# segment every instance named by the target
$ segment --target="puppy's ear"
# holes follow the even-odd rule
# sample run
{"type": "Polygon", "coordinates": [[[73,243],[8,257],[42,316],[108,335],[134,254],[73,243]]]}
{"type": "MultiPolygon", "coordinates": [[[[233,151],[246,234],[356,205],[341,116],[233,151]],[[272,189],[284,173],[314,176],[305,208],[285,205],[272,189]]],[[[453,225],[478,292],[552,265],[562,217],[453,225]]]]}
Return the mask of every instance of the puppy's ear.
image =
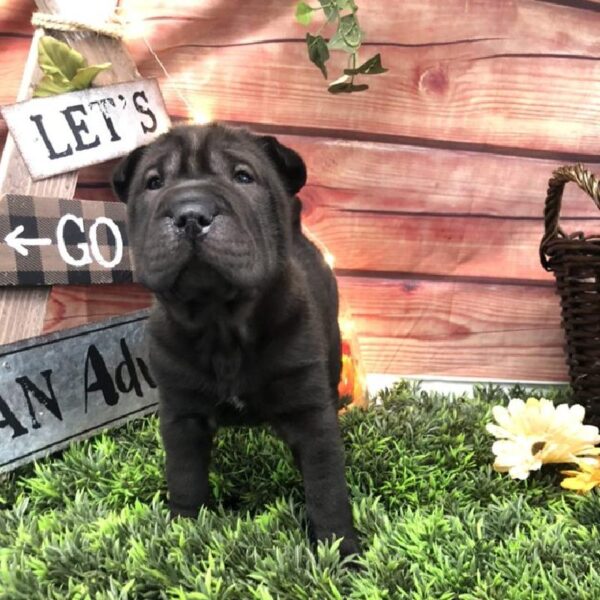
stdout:
{"type": "Polygon", "coordinates": [[[290,195],[295,195],[305,185],[307,178],[307,172],[305,163],[298,153],[291,149],[281,144],[275,137],[269,136],[263,136],[259,138],[262,145],[268,155],[275,165],[280,175],[284,180],[286,188],[290,195]]]}
{"type": "Polygon", "coordinates": [[[132,177],[136,167],[144,152],[145,147],[141,146],[132,151],[129,155],[122,159],[115,169],[112,175],[112,188],[119,199],[123,202],[127,202],[127,194],[132,177]]]}

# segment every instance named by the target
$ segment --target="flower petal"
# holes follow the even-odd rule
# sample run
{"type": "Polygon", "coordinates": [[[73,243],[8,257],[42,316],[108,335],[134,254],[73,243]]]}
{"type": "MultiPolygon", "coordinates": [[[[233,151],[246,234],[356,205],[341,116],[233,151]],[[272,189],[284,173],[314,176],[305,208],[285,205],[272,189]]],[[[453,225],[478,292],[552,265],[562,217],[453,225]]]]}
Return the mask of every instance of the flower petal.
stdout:
{"type": "Polygon", "coordinates": [[[523,467],[519,465],[512,468],[508,471],[510,478],[523,480],[527,479],[530,473],[528,469],[523,467]]]}
{"type": "Polygon", "coordinates": [[[522,446],[511,440],[506,440],[498,440],[492,444],[492,451],[496,456],[498,460],[502,459],[503,464],[513,464],[516,462],[521,462],[528,457],[523,451],[522,446]]]}
{"type": "Polygon", "coordinates": [[[488,423],[486,426],[486,430],[491,434],[497,438],[501,438],[502,439],[506,438],[510,439],[514,439],[514,434],[503,428],[493,423],[488,423]]]}
{"type": "Polygon", "coordinates": [[[575,404],[570,407],[570,419],[578,421],[581,424],[585,416],[585,409],[581,404],[575,404]]]}
{"type": "Polygon", "coordinates": [[[600,436],[598,427],[591,425],[583,425],[581,429],[582,431],[582,435],[592,443],[597,445],[600,441],[600,436]]]}
{"type": "Polygon", "coordinates": [[[570,477],[563,479],[560,483],[561,487],[565,489],[573,490],[578,491],[582,488],[582,482],[576,477],[570,477]]]}
{"type": "Polygon", "coordinates": [[[508,411],[511,417],[518,416],[523,412],[525,408],[525,404],[523,400],[518,398],[512,398],[509,402],[508,407],[508,411]]]}
{"type": "Polygon", "coordinates": [[[576,477],[580,475],[582,473],[579,471],[570,470],[566,470],[564,471],[560,471],[560,473],[569,477],[576,477]]]}
{"type": "Polygon", "coordinates": [[[540,400],[540,418],[545,422],[551,423],[553,419],[555,411],[554,406],[552,402],[544,398],[540,400]]]}
{"type": "Polygon", "coordinates": [[[577,452],[576,456],[583,456],[590,457],[586,460],[589,462],[593,462],[597,460],[593,457],[600,455],[600,447],[589,447],[581,449],[577,452]]]}
{"type": "Polygon", "coordinates": [[[492,409],[492,414],[494,418],[499,425],[505,429],[510,430],[512,429],[513,423],[507,409],[501,406],[494,406],[492,409]]]}
{"type": "Polygon", "coordinates": [[[591,490],[597,484],[594,482],[587,481],[580,479],[582,478],[574,477],[572,478],[568,478],[561,481],[561,487],[572,490],[582,492],[587,492],[591,490]]]}
{"type": "Polygon", "coordinates": [[[556,421],[563,424],[570,423],[570,419],[569,417],[570,411],[569,407],[565,402],[556,406],[555,417],[556,421]]]}

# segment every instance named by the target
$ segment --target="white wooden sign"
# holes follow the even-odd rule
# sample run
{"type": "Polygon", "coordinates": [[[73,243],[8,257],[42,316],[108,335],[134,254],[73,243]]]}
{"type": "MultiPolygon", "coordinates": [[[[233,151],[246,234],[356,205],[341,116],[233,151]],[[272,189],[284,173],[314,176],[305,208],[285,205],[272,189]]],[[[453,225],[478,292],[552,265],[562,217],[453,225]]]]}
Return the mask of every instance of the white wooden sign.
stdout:
{"type": "Polygon", "coordinates": [[[125,155],[137,147],[151,141],[170,128],[170,122],[158,84],[155,79],[139,80],[64,94],[46,98],[38,98],[3,107],[0,110],[29,170],[32,179],[39,180],[125,155]]]}

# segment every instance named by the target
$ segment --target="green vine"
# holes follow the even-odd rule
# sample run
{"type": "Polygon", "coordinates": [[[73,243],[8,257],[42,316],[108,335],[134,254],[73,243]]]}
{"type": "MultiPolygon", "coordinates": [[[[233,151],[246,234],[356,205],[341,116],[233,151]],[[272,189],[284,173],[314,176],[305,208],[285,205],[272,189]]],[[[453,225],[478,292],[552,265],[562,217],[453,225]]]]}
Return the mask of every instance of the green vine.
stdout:
{"type": "Polygon", "coordinates": [[[330,50],[341,51],[348,54],[348,66],[340,77],[328,85],[328,91],[333,94],[365,91],[370,87],[366,83],[355,83],[355,76],[360,75],[374,75],[384,73],[388,70],[382,66],[381,57],[379,53],[370,58],[358,66],[358,53],[362,43],[363,35],[356,15],[358,8],[354,0],[319,0],[320,7],[312,7],[302,0],[296,6],[295,16],[297,21],[304,26],[309,26],[316,11],[324,11],[325,21],[314,36],[307,32],[306,39],[309,59],[319,68],[325,79],[329,78],[326,63],[330,57],[330,50]],[[328,41],[320,34],[327,25],[335,26],[335,32],[328,41]]]}

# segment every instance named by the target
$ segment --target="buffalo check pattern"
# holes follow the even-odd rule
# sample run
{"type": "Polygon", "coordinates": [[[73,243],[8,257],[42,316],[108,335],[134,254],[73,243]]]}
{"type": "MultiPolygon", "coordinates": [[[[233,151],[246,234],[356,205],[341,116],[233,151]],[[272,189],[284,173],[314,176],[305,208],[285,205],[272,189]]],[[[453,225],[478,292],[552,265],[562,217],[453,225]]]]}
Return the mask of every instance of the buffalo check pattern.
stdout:
{"type": "MultiPolygon", "coordinates": [[[[98,284],[130,282],[134,280],[125,223],[126,215],[125,206],[119,202],[86,201],[7,194],[0,199],[0,286],[28,286],[62,284],[98,284]],[[123,256],[120,263],[111,268],[107,268],[98,263],[92,255],[92,263],[79,267],[67,264],[60,255],[57,244],[57,226],[60,219],[65,213],[82,218],[84,231],[71,220],[66,222],[63,234],[67,252],[75,259],[81,259],[83,250],[77,244],[90,244],[89,235],[90,228],[99,216],[111,219],[119,228],[123,244],[123,256]],[[49,238],[52,242],[48,245],[26,245],[27,257],[21,254],[7,243],[6,236],[20,226],[24,229],[17,237],[27,239],[49,238]]],[[[97,228],[98,251],[108,263],[115,257],[115,237],[107,226],[100,224],[97,228]]]]}

